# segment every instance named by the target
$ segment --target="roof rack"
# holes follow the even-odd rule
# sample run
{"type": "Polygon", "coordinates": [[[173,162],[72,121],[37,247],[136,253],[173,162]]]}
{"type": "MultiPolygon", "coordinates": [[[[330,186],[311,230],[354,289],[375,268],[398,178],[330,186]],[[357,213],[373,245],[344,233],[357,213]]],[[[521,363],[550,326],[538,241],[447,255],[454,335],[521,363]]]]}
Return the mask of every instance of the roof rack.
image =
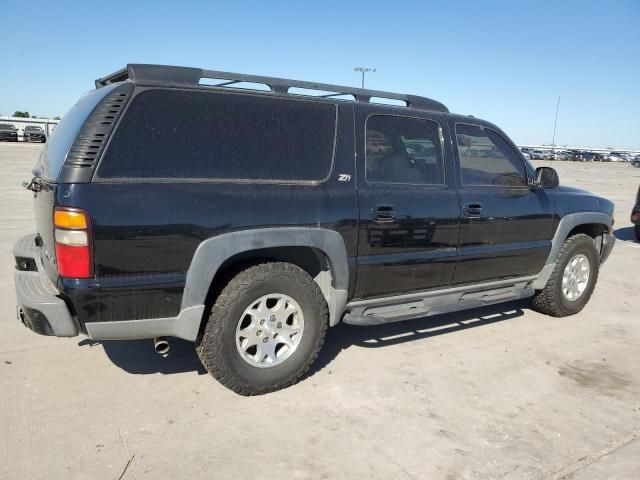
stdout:
{"type": "Polygon", "coordinates": [[[449,112],[445,105],[435,100],[425,97],[358,88],[273,77],[226,72],[187,67],[182,67],[146,64],[129,64],[125,67],[95,81],[96,89],[110,84],[127,80],[146,83],[199,85],[202,78],[223,80],[219,83],[206,85],[217,87],[228,87],[243,82],[263,84],[268,86],[272,93],[288,94],[291,88],[299,88],[318,91],[333,92],[326,95],[319,96],[326,98],[344,95],[351,95],[359,102],[369,103],[372,98],[379,98],[404,101],[407,107],[442,112],[449,112]]]}

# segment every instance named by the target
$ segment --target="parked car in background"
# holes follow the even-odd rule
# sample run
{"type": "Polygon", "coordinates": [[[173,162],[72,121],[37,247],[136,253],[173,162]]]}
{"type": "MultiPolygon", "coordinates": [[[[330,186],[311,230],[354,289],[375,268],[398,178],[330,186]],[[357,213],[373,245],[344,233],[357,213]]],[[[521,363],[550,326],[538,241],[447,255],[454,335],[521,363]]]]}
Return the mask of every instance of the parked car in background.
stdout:
{"type": "Polygon", "coordinates": [[[45,133],[41,127],[37,126],[26,126],[24,130],[23,137],[23,142],[29,142],[36,141],[42,143],[46,143],[46,137],[45,133]]]}
{"type": "Polygon", "coordinates": [[[545,160],[550,159],[550,155],[548,153],[541,150],[531,150],[529,153],[531,159],[534,160],[545,160]]]}
{"type": "Polygon", "coordinates": [[[603,161],[601,155],[593,152],[587,151],[583,151],[582,153],[582,157],[583,157],[585,161],[603,161]]]}
{"type": "Polygon", "coordinates": [[[633,157],[634,156],[627,152],[623,152],[613,151],[609,154],[618,158],[622,161],[627,162],[631,161],[633,157]]]}
{"type": "Polygon", "coordinates": [[[633,207],[631,217],[631,221],[634,225],[635,231],[635,235],[638,241],[640,241],[640,186],[639,186],[636,198],[635,206],[633,207]]]}
{"type": "Polygon", "coordinates": [[[0,124],[0,141],[5,141],[18,142],[18,136],[16,128],[11,124],[0,124]]]}
{"type": "Polygon", "coordinates": [[[637,168],[640,168],[640,156],[637,156],[639,157],[635,157],[631,162],[631,165],[637,168]]]}
{"type": "Polygon", "coordinates": [[[567,153],[568,155],[568,159],[572,161],[579,161],[583,162],[592,160],[592,158],[588,158],[585,154],[586,152],[579,150],[572,150],[567,153]]]}

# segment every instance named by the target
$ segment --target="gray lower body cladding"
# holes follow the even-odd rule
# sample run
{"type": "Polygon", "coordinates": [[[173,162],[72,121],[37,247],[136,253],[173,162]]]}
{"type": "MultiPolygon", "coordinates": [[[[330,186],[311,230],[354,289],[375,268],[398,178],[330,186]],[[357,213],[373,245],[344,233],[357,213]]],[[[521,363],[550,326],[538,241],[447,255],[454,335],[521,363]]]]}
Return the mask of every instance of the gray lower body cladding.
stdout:
{"type": "Polygon", "coordinates": [[[18,317],[23,324],[35,332],[44,335],[51,335],[63,337],[74,336],[78,334],[78,328],[75,320],[64,300],[60,298],[58,290],[46,274],[36,250],[34,239],[35,235],[29,235],[21,238],[14,246],[13,253],[25,269],[15,269],[14,276],[18,317]]]}

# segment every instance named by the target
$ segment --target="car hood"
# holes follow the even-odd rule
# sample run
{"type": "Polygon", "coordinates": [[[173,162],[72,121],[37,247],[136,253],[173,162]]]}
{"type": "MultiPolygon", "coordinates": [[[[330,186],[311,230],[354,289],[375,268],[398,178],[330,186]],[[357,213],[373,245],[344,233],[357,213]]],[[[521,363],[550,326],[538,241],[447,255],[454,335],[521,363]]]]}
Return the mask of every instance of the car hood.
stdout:
{"type": "Polygon", "coordinates": [[[611,200],[604,198],[582,189],[568,186],[561,185],[556,189],[558,195],[564,197],[566,201],[561,203],[569,209],[576,212],[581,211],[599,211],[607,214],[613,216],[615,205],[611,200]]]}

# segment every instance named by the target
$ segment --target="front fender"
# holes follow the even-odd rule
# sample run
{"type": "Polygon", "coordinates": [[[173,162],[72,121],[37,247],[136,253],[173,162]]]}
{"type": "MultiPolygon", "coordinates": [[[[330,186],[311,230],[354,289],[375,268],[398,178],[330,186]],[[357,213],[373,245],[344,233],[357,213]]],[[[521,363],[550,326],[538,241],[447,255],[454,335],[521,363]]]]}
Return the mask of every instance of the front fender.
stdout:
{"type": "Polygon", "coordinates": [[[538,291],[544,288],[555,267],[555,264],[561,248],[571,231],[575,228],[581,225],[592,224],[601,224],[611,228],[612,224],[612,219],[608,214],[601,212],[590,212],[587,211],[568,214],[561,218],[552,240],[552,245],[547,259],[543,268],[536,279],[532,283],[532,287],[538,291]]]}

